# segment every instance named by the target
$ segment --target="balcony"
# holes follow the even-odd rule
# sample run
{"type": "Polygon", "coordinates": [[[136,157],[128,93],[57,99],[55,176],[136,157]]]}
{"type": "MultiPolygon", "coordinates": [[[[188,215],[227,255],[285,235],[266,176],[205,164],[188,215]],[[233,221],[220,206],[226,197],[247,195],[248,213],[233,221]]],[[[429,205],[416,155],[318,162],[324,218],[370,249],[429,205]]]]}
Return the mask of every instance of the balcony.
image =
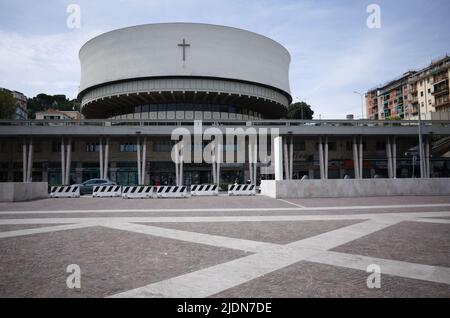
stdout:
{"type": "Polygon", "coordinates": [[[450,104],[450,99],[448,95],[440,97],[438,97],[436,98],[435,102],[435,106],[437,107],[441,107],[446,106],[450,104]]]}
{"type": "Polygon", "coordinates": [[[439,96],[444,95],[449,93],[449,89],[448,85],[443,86],[435,87],[435,89],[433,93],[432,94],[436,96],[439,96]]]}
{"type": "Polygon", "coordinates": [[[418,113],[418,104],[414,105],[413,104],[409,104],[405,110],[407,110],[405,111],[414,115],[417,115],[418,113]]]}
{"type": "Polygon", "coordinates": [[[448,73],[446,72],[442,73],[441,73],[434,76],[434,85],[439,84],[440,82],[448,80],[448,73]]]}

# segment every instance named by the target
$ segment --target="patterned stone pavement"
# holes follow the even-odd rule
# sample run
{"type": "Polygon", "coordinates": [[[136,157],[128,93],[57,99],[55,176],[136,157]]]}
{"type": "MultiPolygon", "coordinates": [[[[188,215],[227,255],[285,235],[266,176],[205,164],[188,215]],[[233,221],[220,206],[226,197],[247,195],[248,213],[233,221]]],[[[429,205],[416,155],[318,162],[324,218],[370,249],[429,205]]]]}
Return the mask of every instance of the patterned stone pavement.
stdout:
{"type": "Polygon", "coordinates": [[[0,297],[450,297],[450,197],[394,197],[384,198],[276,200],[261,196],[251,197],[221,197],[156,200],[131,200],[92,198],[68,199],[54,199],[17,203],[0,203],[0,297]],[[69,273],[65,271],[69,264],[78,264],[81,270],[81,289],[69,289],[65,283],[69,273]],[[367,272],[368,266],[374,264],[380,268],[380,288],[368,288],[367,281],[372,272],[367,272]]]}
{"type": "Polygon", "coordinates": [[[448,285],[388,275],[383,275],[381,289],[369,289],[366,285],[367,274],[363,271],[303,261],[297,263],[217,294],[210,297],[232,298],[241,296],[264,298],[278,298],[282,295],[289,298],[304,297],[369,297],[373,298],[404,297],[449,297],[448,285]]]}

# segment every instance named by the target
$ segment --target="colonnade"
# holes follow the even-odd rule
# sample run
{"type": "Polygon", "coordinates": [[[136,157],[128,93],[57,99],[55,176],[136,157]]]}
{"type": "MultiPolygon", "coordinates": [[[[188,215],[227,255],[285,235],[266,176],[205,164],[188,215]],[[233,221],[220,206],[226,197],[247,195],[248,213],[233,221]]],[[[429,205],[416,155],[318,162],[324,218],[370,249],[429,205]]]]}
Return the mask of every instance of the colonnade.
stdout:
{"type": "MultiPolygon", "coordinates": [[[[275,180],[293,180],[294,143],[292,135],[273,137],[271,157],[274,170],[275,180]]],[[[70,177],[72,154],[72,137],[61,137],[61,184],[66,185],[71,183],[70,177]]],[[[22,178],[23,182],[32,182],[33,156],[34,150],[33,138],[24,138],[22,146],[23,163],[22,167],[23,173],[22,178]]],[[[147,148],[147,136],[137,136],[136,145],[136,158],[139,184],[145,184],[147,148]]],[[[353,136],[352,141],[354,173],[356,179],[362,179],[364,170],[363,159],[364,155],[363,136],[353,136]]],[[[397,136],[386,136],[386,151],[388,178],[397,178],[397,136]]],[[[100,178],[109,178],[110,137],[100,137],[98,146],[100,178]]],[[[320,179],[328,179],[329,157],[329,136],[318,136],[318,150],[320,174],[320,179]]],[[[248,163],[250,180],[251,184],[257,184],[258,164],[258,148],[257,137],[249,138],[248,147],[248,163]]],[[[219,185],[220,179],[221,164],[223,160],[223,144],[213,141],[211,149],[211,167],[213,183],[219,185]]],[[[176,185],[183,185],[184,143],[181,141],[175,145],[175,163],[176,185]]],[[[430,139],[427,135],[424,139],[424,156],[423,165],[421,164],[423,178],[430,178],[430,139]]]]}

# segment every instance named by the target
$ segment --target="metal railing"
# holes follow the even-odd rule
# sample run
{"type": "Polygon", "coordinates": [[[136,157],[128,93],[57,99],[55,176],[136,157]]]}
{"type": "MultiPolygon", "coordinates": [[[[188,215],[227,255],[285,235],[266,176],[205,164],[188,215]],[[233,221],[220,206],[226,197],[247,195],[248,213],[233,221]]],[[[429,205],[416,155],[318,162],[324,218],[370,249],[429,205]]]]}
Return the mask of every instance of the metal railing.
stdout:
{"type": "MultiPolygon", "coordinates": [[[[276,126],[280,127],[291,126],[295,127],[302,126],[355,127],[381,127],[404,126],[409,127],[418,125],[418,120],[288,120],[283,119],[279,120],[201,120],[203,126],[266,126],[270,127],[276,126]]],[[[160,120],[138,119],[92,119],[70,120],[47,120],[0,120],[0,126],[20,126],[24,127],[37,126],[43,126],[47,127],[56,126],[96,126],[100,127],[115,126],[194,126],[195,120],[160,120]]],[[[429,126],[435,125],[447,127],[450,127],[450,120],[422,120],[422,125],[429,126]]]]}

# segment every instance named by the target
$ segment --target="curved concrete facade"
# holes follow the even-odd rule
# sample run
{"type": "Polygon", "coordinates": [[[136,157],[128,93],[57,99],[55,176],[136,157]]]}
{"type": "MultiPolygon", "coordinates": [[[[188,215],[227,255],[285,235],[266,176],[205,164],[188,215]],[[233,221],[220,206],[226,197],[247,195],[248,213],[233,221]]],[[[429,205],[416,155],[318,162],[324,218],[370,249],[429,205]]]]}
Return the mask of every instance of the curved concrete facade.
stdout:
{"type": "Polygon", "coordinates": [[[83,112],[88,117],[98,117],[117,116],[122,99],[131,95],[137,95],[122,102],[126,105],[163,103],[165,99],[176,101],[180,98],[186,102],[186,95],[191,103],[196,103],[200,100],[209,103],[219,100],[223,103],[232,103],[236,106],[261,112],[265,117],[272,118],[280,116],[291,101],[289,82],[290,55],[284,47],[267,37],[243,30],[224,26],[190,23],[163,23],[136,26],[112,31],[91,39],[80,49],[81,79],[79,96],[82,100],[83,112]],[[190,46],[179,46],[183,43],[190,46]],[[106,98],[109,103],[103,102],[106,98]]]}

